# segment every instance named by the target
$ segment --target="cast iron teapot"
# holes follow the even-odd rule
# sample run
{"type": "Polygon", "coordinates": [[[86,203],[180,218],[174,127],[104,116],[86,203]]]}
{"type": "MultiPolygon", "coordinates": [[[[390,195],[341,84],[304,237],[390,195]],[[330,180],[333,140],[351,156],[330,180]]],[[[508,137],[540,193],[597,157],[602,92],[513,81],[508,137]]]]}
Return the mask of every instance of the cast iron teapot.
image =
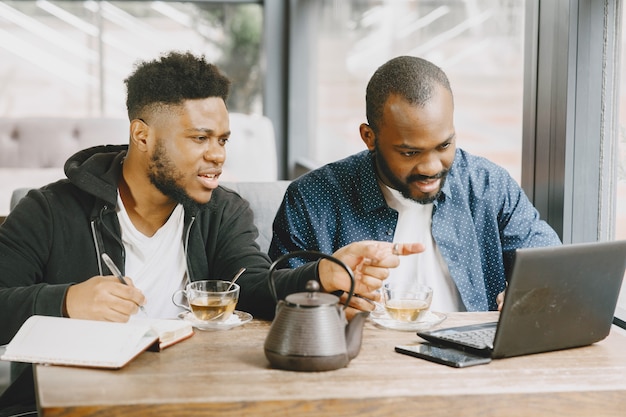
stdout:
{"type": "Polygon", "coordinates": [[[354,294],[355,280],[353,273],[343,262],[331,256],[316,251],[298,251],[281,256],[271,265],[269,275],[270,289],[277,302],[276,313],[264,345],[265,354],[270,363],[277,368],[295,371],[326,371],[344,367],[360,352],[363,325],[370,312],[360,312],[348,323],[345,314],[345,310],[354,294]],[[273,273],[277,265],[290,257],[312,257],[327,259],[340,265],[346,270],[351,280],[350,292],[344,304],[339,303],[340,299],[336,295],[320,292],[320,284],[316,281],[308,281],[305,292],[288,295],[284,300],[277,300],[275,285],[273,279],[273,273]]]}

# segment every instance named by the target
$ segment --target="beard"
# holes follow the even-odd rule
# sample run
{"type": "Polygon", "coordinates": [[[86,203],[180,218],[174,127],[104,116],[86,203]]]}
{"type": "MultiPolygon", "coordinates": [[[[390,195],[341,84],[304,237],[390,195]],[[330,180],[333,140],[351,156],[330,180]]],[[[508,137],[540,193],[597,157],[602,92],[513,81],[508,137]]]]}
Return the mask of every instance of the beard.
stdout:
{"type": "Polygon", "coordinates": [[[151,182],[160,192],[183,206],[186,212],[196,212],[205,208],[209,205],[209,202],[205,203],[200,203],[193,199],[178,182],[185,176],[176,168],[174,163],[170,160],[160,140],[156,146],[155,151],[151,158],[148,168],[148,175],[151,182]]]}
{"type": "Polygon", "coordinates": [[[433,176],[426,176],[418,174],[410,175],[403,180],[395,176],[386,160],[384,158],[379,150],[378,141],[376,139],[375,144],[374,154],[376,166],[390,183],[391,187],[399,191],[404,198],[415,201],[420,204],[428,204],[432,203],[439,198],[449,170],[445,169],[433,176]],[[422,197],[414,197],[411,193],[409,185],[411,182],[429,180],[441,179],[440,187],[436,192],[422,197]]]}

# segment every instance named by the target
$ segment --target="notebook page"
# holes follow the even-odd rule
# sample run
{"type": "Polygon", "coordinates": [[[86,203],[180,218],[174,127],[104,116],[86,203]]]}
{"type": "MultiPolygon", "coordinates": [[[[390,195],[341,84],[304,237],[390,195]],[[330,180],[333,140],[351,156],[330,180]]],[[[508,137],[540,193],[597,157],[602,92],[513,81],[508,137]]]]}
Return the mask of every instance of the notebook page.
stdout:
{"type": "Polygon", "coordinates": [[[146,348],[153,341],[158,337],[149,327],[127,323],[115,323],[42,316],[32,316],[27,320],[7,347],[2,359],[15,361],[41,363],[112,367],[120,367],[146,348]]]}

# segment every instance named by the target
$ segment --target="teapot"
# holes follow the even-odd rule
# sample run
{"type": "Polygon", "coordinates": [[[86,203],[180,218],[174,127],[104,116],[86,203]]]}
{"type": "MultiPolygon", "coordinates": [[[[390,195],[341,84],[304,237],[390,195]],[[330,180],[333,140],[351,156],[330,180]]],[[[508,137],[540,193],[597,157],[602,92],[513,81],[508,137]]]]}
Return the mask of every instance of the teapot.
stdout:
{"type": "Polygon", "coordinates": [[[275,368],[296,371],[326,371],[345,367],[359,352],[361,347],[362,329],[369,312],[360,312],[348,323],[345,314],[345,310],[354,294],[355,278],[350,268],[337,258],[316,251],[297,251],[281,256],[270,266],[269,283],[272,294],[277,302],[276,313],[265,341],[264,348],[266,357],[275,368]],[[283,301],[277,299],[273,274],[277,265],[289,258],[297,256],[324,258],[341,266],[347,271],[351,281],[350,291],[344,304],[339,304],[340,299],[336,295],[320,292],[320,284],[313,279],[306,284],[306,292],[290,294],[283,301]]]}

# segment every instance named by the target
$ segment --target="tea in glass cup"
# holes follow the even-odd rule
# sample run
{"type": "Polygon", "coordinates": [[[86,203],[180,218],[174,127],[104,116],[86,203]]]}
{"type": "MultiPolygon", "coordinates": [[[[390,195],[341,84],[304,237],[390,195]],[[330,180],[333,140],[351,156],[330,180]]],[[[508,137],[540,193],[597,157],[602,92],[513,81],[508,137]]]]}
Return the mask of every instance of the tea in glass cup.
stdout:
{"type": "Polygon", "coordinates": [[[179,290],[174,293],[172,299],[175,304],[192,312],[196,319],[203,321],[225,321],[231,316],[234,311],[238,301],[239,293],[240,288],[238,284],[233,284],[229,291],[228,288],[231,284],[231,281],[215,280],[205,280],[192,282],[186,286],[185,290],[179,290]],[[181,294],[187,301],[188,305],[178,302],[177,299],[181,294]]]}
{"type": "Polygon", "coordinates": [[[413,322],[417,321],[423,317],[430,307],[432,299],[433,292],[432,288],[426,285],[418,285],[408,288],[394,288],[387,284],[383,288],[383,302],[388,315],[395,320],[405,322],[413,322]]]}

